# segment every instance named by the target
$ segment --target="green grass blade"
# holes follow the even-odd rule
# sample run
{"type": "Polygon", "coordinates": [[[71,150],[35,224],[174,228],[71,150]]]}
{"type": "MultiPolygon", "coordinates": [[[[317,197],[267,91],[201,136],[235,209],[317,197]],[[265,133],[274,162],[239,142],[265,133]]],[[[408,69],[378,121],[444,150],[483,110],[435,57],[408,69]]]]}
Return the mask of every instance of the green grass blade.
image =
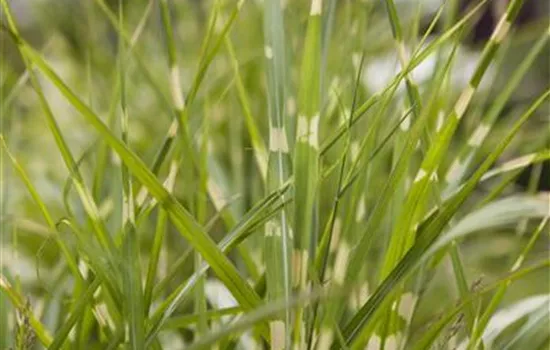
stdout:
{"type": "Polygon", "coordinates": [[[51,343],[48,347],[48,350],[55,350],[60,349],[67,338],[71,330],[74,326],[80,317],[82,317],[84,309],[89,305],[93,304],[93,296],[96,291],[100,286],[102,282],[101,278],[96,277],[92,283],[88,287],[85,292],[81,295],[76,304],[73,304],[73,308],[68,318],[62,326],[57,330],[55,339],[51,343]]]}
{"type": "Polygon", "coordinates": [[[36,52],[20,39],[17,43],[29,58],[59,90],[67,99],[96,130],[119,156],[136,178],[147,187],[152,196],[154,196],[169,213],[170,219],[180,232],[200,253],[245,309],[251,309],[259,304],[259,298],[246,282],[226,256],[218,249],[210,237],[204,233],[202,229],[193,218],[162,185],[154,176],[142,161],[117,138],[111,132],[99,118],[67,87],[43,59],[36,52]]]}
{"type": "MultiPolygon", "coordinates": [[[[428,199],[429,189],[433,188],[438,192],[438,178],[437,174],[438,168],[461,118],[465,113],[490,63],[494,58],[507,30],[514,17],[505,14],[502,18],[503,27],[497,27],[492,38],[484,49],[479,62],[466,88],[461,94],[451,114],[446,118],[443,128],[438,132],[430,146],[415,177],[411,188],[403,205],[404,209],[392,233],[390,243],[382,272],[382,278],[386,277],[389,272],[413,243],[415,238],[415,226],[423,215],[428,199]]],[[[455,268],[459,290],[463,293],[467,293],[467,287],[464,283],[464,278],[458,254],[455,249],[453,255],[453,264],[455,268]]],[[[510,2],[508,12],[514,13],[521,5],[521,1],[510,2]]],[[[468,313],[468,321],[472,324],[472,314],[468,313]]]]}
{"type": "Polygon", "coordinates": [[[429,188],[437,185],[438,180],[437,175],[438,166],[447,149],[453,135],[473,96],[476,91],[487,68],[494,57],[498,48],[515,16],[514,14],[521,5],[521,1],[513,1],[509,4],[507,12],[500,21],[501,25],[495,29],[492,40],[488,43],[483,52],[476,69],[467,86],[463,91],[452,112],[446,119],[445,124],[430,146],[416,175],[404,205],[405,210],[395,227],[389,249],[390,254],[386,260],[386,267],[383,272],[383,278],[414,241],[414,227],[424,212],[429,188]],[[512,14],[508,18],[508,13],[512,14]]]}
{"type": "Polygon", "coordinates": [[[267,178],[268,154],[265,144],[260,133],[255,119],[251,112],[250,101],[240,73],[239,62],[236,56],[231,39],[227,36],[225,39],[226,47],[231,59],[232,66],[234,71],[238,96],[243,112],[245,119],[247,130],[249,134],[254,151],[256,162],[262,178],[265,182],[267,178]]]}
{"type": "MultiPolygon", "coordinates": [[[[308,276],[310,263],[310,257],[314,257],[317,238],[315,218],[316,203],[319,172],[319,126],[321,114],[320,68],[322,50],[321,46],[322,22],[322,0],[312,0],[311,2],[303,53],[298,100],[298,116],[297,120],[293,170],[294,176],[294,237],[295,241],[292,264],[294,269],[292,273],[294,286],[301,291],[305,291],[308,285],[308,276]]],[[[305,344],[305,333],[306,325],[303,319],[303,311],[298,310],[295,322],[294,344],[305,344]]]]}
{"type": "Polygon", "coordinates": [[[299,297],[295,297],[290,300],[290,304],[286,302],[278,302],[265,305],[257,309],[253,312],[229,325],[216,332],[214,332],[205,337],[198,340],[188,348],[190,349],[203,349],[210,348],[225,337],[228,337],[243,331],[262,321],[268,320],[272,318],[277,314],[282,312],[288,308],[294,308],[305,305],[315,298],[319,298],[319,293],[309,293],[299,297]]]}
{"type": "Polygon", "coordinates": [[[394,291],[394,286],[398,283],[411,271],[412,267],[418,265],[424,252],[435,240],[443,228],[473,190],[483,175],[497,159],[504,150],[514,136],[533,113],[550,95],[550,91],[547,91],[521,116],[510,131],[468,181],[464,187],[454,196],[445,202],[439,213],[423,227],[420,227],[421,231],[416,242],[377,289],[367,302],[346,325],[343,332],[348,344],[355,340],[377,311],[388,306],[388,295],[394,291]]]}
{"type": "MultiPolygon", "coordinates": [[[[279,197],[288,189],[288,185],[284,188],[271,194],[249,211],[236,226],[232,230],[218,245],[224,253],[228,253],[233,249],[258,227],[265,224],[269,217],[262,217],[263,213],[277,202],[279,197]]],[[[201,269],[193,274],[186,282],[179,287],[160,305],[151,318],[151,328],[148,334],[148,342],[152,340],[160,330],[163,324],[192,289],[202,275],[206,272],[209,266],[204,264],[201,269]]]]}
{"type": "Polygon", "coordinates": [[[39,340],[42,345],[46,347],[50,345],[52,341],[52,337],[41,322],[36,317],[26,306],[24,297],[19,294],[4,275],[3,273],[0,273],[0,288],[8,297],[13,305],[28,318],[30,325],[33,329],[34,333],[39,340]]]}
{"type": "Polygon", "coordinates": [[[51,230],[56,233],[56,242],[59,246],[66,260],[68,266],[76,280],[77,284],[82,284],[82,275],[81,275],[76,262],[68,247],[63,240],[57,235],[58,233],[56,225],[45,203],[41,198],[36,188],[35,188],[26,172],[9,150],[7,145],[5,142],[3,135],[0,135],[0,142],[4,151],[5,151],[13,165],[30,194],[45,220],[51,230]]]}
{"type": "MultiPolygon", "coordinates": [[[[510,285],[510,281],[501,284],[491,300],[485,311],[477,323],[473,333],[470,338],[468,348],[470,349],[474,349],[478,347],[481,341],[481,336],[485,330],[488,323],[491,317],[502,300],[506,291],[510,285]]],[[[510,273],[514,273],[520,268],[529,252],[547,225],[549,217],[545,217],[540,223],[533,234],[531,236],[526,246],[524,247],[512,266],[509,271],[510,273]]]]}
{"type": "Polygon", "coordinates": [[[515,70],[501,92],[495,99],[491,106],[484,116],[481,122],[477,127],[469,138],[467,143],[463,145],[461,150],[458,156],[447,171],[445,178],[447,189],[451,190],[461,182],[480,148],[492,129],[493,125],[505,106],[510,97],[525,75],[550,38],[550,30],[544,33],[530,50],[520,64],[515,70]]]}
{"type": "MultiPolygon", "coordinates": [[[[43,108],[48,126],[53,136],[67,168],[74,182],[81,200],[98,240],[106,251],[107,256],[110,258],[115,250],[114,243],[111,237],[106,231],[104,224],[99,216],[98,209],[94,201],[91,193],[85,184],[77,165],[65,139],[62,134],[47,100],[36,77],[36,74],[32,70],[32,65],[25,51],[21,51],[25,65],[29,68],[30,80],[43,108]]],[[[1,4],[8,21],[12,35],[15,40],[19,40],[17,28],[6,1],[3,0],[1,4]]]]}
{"type": "Polygon", "coordinates": [[[414,343],[413,350],[423,350],[433,346],[445,327],[451,323],[467,305],[472,303],[481,296],[493,291],[503,284],[507,284],[539,269],[543,269],[549,267],[550,261],[547,260],[515,272],[505,277],[475,293],[470,295],[467,299],[463,299],[460,303],[450,310],[435,323],[431,325],[428,331],[424,333],[420,339],[414,343]]]}
{"type": "MultiPolygon", "coordinates": [[[[144,349],[145,317],[143,302],[143,295],[141,279],[140,242],[137,234],[135,208],[135,198],[133,192],[133,182],[126,164],[121,164],[122,184],[122,220],[121,225],[124,234],[122,246],[123,266],[123,290],[126,297],[125,302],[125,337],[132,348],[139,350],[144,349]]],[[[129,114],[126,102],[126,69],[124,65],[126,58],[126,51],[124,40],[119,39],[118,60],[119,66],[121,122],[121,139],[125,146],[129,148],[129,114]]],[[[119,26],[123,27],[124,14],[121,0],[117,3],[119,8],[119,26]]]]}
{"type": "MultiPolygon", "coordinates": [[[[318,274],[318,283],[323,284],[326,279],[326,272],[328,261],[329,248],[338,246],[337,253],[334,264],[334,272],[332,278],[332,283],[336,289],[342,288],[345,277],[345,268],[349,245],[347,241],[339,242],[341,228],[336,226],[342,223],[336,223],[344,182],[344,173],[346,168],[352,140],[350,130],[352,126],[352,117],[355,112],[357,95],[365,57],[363,53],[361,60],[356,79],[351,110],[349,114],[347,124],[347,138],[341,158],[338,176],[336,192],[329,218],[325,229],[321,238],[321,244],[315,262],[316,271],[318,274]]],[[[335,323],[331,313],[326,313],[326,315],[322,320],[319,338],[316,347],[319,349],[329,349],[331,343],[335,333],[335,323]]],[[[308,347],[311,347],[313,333],[313,329],[319,306],[315,302],[313,319],[311,323],[308,336],[308,347]]]]}
{"type": "MultiPolygon", "coordinates": [[[[269,151],[266,192],[270,193],[279,188],[287,181],[290,173],[289,145],[287,135],[287,120],[285,104],[286,100],[286,57],[283,13],[280,2],[276,0],[268,0],[264,5],[264,50],[266,66],[268,103],[269,129],[269,151]]],[[[264,257],[266,266],[267,300],[272,301],[282,299],[289,302],[291,294],[290,254],[291,250],[290,223],[287,217],[286,210],[281,210],[280,213],[267,222],[265,229],[264,257]]],[[[289,308],[280,319],[275,319],[270,323],[271,333],[271,348],[278,350],[291,347],[291,316],[289,308]]],[[[285,197],[281,197],[281,202],[285,202],[285,197]]]]}

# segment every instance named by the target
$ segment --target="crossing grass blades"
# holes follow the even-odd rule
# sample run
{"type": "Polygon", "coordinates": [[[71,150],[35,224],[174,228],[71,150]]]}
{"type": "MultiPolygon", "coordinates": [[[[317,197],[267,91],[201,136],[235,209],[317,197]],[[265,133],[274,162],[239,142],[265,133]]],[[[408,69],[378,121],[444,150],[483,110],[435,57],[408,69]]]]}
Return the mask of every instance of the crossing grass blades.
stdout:
{"type": "Polygon", "coordinates": [[[435,8],[423,2],[367,1],[192,1],[80,2],[72,17],[57,16],[73,24],[69,37],[52,18],[30,25],[21,19],[13,2],[2,0],[2,46],[11,52],[2,61],[2,213],[0,289],[0,348],[96,349],[546,349],[550,343],[548,299],[548,242],[549,196],[542,164],[550,159],[548,124],[549,85],[541,78],[550,32],[544,18],[530,25],[514,26],[525,1],[440,2],[435,8]],[[499,9],[485,41],[473,48],[464,45],[490,5],[499,9]],[[38,44],[34,34],[43,31],[52,38],[38,44]],[[521,173],[524,189],[513,185],[521,173]]]}

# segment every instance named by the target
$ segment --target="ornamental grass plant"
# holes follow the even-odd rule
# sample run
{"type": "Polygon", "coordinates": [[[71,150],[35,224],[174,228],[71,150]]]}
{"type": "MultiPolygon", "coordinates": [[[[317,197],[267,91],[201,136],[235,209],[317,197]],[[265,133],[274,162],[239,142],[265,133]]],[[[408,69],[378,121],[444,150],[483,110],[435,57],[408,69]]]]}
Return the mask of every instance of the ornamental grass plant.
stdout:
{"type": "Polygon", "coordinates": [[[0,1],[1,202],[0,223],[0,349],[468,349],[547,349],[550,344],[550,259],[549,254],[550,178],[546,168],[550,157],[548,8],[542,6],[530,22],[517,27],[516,22],[535,1],[268,0],[0,1]],[[488,37],[474,46],[466,44],[488,12],[495,20],[488,37]]]}

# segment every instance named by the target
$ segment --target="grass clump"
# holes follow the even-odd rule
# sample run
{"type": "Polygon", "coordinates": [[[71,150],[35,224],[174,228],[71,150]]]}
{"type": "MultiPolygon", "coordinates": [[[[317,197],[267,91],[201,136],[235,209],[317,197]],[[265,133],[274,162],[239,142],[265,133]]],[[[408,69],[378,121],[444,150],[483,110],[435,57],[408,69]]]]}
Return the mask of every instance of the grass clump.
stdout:
{"type": "Polygon", "coordinates": [[[478,51],[464,46],[465,39],[496,0],[478,2],[466,8],[451,0],[432,8],[421,2],[253,1],[172,2],[168,0],[127,2],[97,0],[77,5],[73,18],[62,13],[30,25],[24,23],[11,2],[0,0],[2,7],[2,76],[2,180],[0,300],[0,347],[64,349],[196,349],[225,348],[315,349],[544,348],[549,344],[548,311],[548,243],[549,192],[545,192],[544,164],[550,157],[547,108],[550,91],[539,62],[548,51],[549,30],[544,17],[516,30],[514,24],[526,1],[502,2],[491,36],[478,51]],[[528,187],[520,189],[513,180],[530,167],[528,187]],[[41,30],[52,35],[49,41],[38,40],[41,30]]]}

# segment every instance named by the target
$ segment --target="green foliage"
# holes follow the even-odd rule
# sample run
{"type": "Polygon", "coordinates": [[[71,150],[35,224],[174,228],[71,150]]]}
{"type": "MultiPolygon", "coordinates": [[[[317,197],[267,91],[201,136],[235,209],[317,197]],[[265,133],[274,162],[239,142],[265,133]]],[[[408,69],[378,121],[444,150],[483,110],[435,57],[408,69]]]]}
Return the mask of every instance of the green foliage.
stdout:
{"type": "Polygon", "coordinates": [[[548,301],[548,247],[549,193],[538,189],[546,180],[541,164],[550,160],[548,124],[549,88],[538,62],[548,51],[550,29],[537,23],[515,32],[514,23],[524,1],[505,1],[492,35],[476,55],[461,42],[492,1],[480,1],[458,14],[458,1],[449,0],[430,10],[417,2],[375,1],[138,1],[80,1],[69,15],[58,5],[33,24],[24,21],[13,2],[0,0],[2,17],[0,36],[3,56],[0,65],[1,130],[0,347],[17,349],[107,349],[218,348],[323,349],[542,348],[549,342],[548,310],[539,306],[548,301]],[[518,188],[513,181],[527,166],[533,169],[528,189],[518,188]],[[40,42],[46,32],[52,39],[40,42]]]}

